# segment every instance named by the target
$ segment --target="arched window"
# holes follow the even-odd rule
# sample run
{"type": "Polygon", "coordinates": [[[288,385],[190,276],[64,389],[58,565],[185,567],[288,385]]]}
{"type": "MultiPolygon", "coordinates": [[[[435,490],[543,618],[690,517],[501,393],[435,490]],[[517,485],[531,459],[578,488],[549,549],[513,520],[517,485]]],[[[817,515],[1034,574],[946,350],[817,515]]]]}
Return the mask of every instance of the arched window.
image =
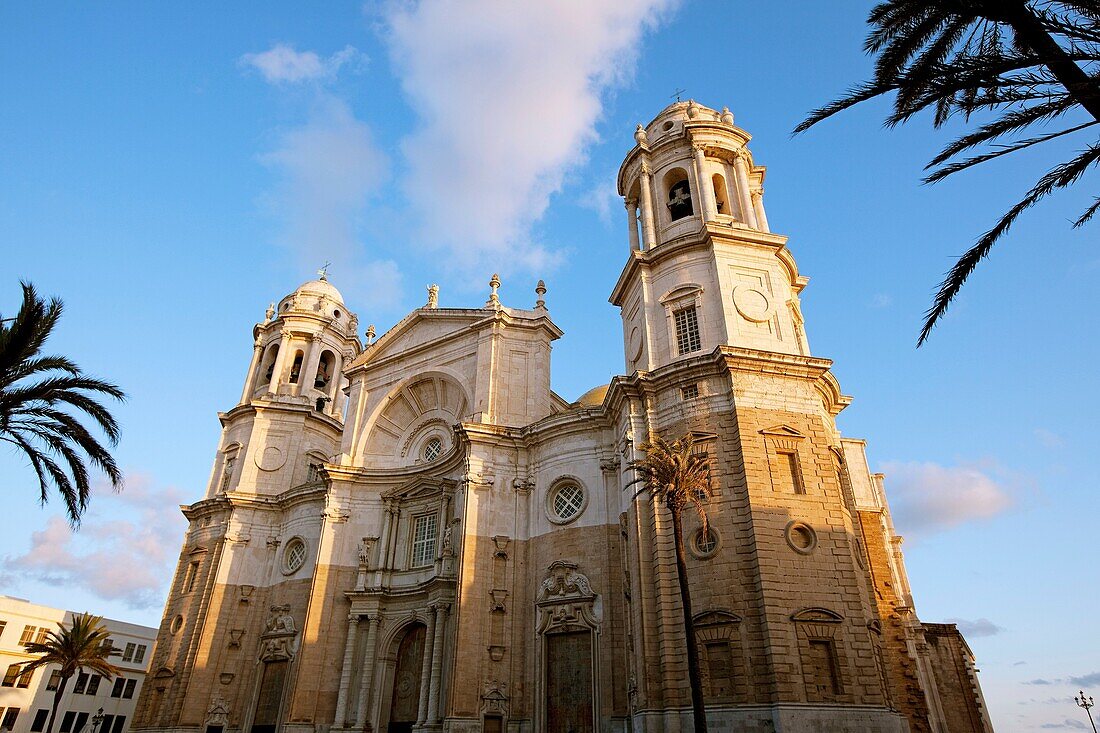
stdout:
{"type": "Polygon", "coordinates": [[[295,384],[298,383],[301,371],[304,355],[302,351],[298,350],[295,354],[290,373],[290,382],[295,384]]]}
{"type": "Polygon", "coordinates": [[[278,356],[279,350],[279,343],[274,343],[268,349],[264,360],[263,375],[264,375],[261,384],[270,384],[273,374],[274,366],[278,356]]]}
{"type": "Polygon", "coordinates": [[[731,210],[729,205],[726,184],[723,176],[719,174],[714,174],[712,178],[713,187],[716,205],[717,213],[727,215],[731,214],[731,210]]]}
{"type": "Polygon", "coordinates": [[[327,388],[331,380],[335,357],[331,351],[326,350],[321,355],[314,381],[314,388],[323,390],[327,388]]]}
{"type": "Polygon", "coordinates": [[[693,215],[693,209],[690,185],[686,171],[676,167],[665,176],[665,181],[667,193],[667,206],[669,213],[670,220],[675,221],[693,215]]]}

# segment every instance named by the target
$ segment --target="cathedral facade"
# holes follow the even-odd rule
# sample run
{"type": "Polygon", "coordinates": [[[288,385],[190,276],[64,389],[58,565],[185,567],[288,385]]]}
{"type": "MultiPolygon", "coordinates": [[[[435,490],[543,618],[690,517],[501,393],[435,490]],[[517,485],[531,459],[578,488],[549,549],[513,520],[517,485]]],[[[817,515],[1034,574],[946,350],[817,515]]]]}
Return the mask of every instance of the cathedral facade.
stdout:
{"type": "Polygon", "coordinates": [[[550,347],[563,333],[551,319],[541,281],[530,309],[504,304],[494,275],[486,303],[466,308],[439,307],[437,293],[376,340],[371,327],[364,342],[340,292],[322,275],[281,300],[254,329],[254,349],[239,404],[221,415],[222,435],[205,497],[182,508],[189,522],[134,727],[164,733],[288,733],[450,731],[465,733],[678,733],[692,729],[685,640],[669,513],[635,482],[630,466],[652,438],[693,435],[708,453],[717,488],[707,506],[709,531],[687,521],[688,574],[709,726],[713,731],[992,731],[970,652],[954,625],[922,623],[916,615],[881,476],[869,470],[862,441],[841,436],[834,419],[849,402],[825,359],[811,354],[798,297],[806,285],[783,236],[770,232],[762,200],[763,167],[756,165],[732,114],[678,101],[638,130],[617,178],[627,208],[629,256],[609,300],[621,310],[625,374],[569,403],[550,389],[550,347]]]}

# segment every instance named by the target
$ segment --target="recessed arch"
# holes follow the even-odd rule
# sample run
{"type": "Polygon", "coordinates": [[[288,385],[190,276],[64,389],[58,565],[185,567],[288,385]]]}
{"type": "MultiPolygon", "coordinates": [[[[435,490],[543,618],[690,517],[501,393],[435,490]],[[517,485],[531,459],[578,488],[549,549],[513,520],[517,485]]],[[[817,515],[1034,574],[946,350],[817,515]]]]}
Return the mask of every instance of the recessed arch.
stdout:
{"type": "Polygon", "coordinates": [[[450,375],[438,371],[417,375],[401,382],[380,402],[368,424],[361,452],[368,455],[389,458],[395,461],[410,461],[414,459],[410,449],[417,448],[428,433],[438,433],[448,445],[454,442],[450,438],[450,427],[461,421],[468,411],[469,400],[465,389],[450,375]]]}
{"type": "Polygon", "coordinates": [[[675,167],[665,173],[662,183],[662,189],[664,193],[664,204],[668,222],[674,222],[694,214],[693,194],[689,177],[685,168],[675,167]]]}

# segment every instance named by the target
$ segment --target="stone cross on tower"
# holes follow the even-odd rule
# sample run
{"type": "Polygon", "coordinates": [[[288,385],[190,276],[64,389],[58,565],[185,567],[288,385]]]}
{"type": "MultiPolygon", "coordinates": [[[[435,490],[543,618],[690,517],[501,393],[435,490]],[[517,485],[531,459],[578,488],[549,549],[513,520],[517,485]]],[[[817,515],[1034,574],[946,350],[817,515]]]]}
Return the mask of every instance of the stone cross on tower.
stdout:
{"type": "Polygon", "coordinates": [[[330,262],[326,262],[321,268],[317,270],[317,274],[321,281],[327,281],[327,271],[331,264],[330,262]]]}

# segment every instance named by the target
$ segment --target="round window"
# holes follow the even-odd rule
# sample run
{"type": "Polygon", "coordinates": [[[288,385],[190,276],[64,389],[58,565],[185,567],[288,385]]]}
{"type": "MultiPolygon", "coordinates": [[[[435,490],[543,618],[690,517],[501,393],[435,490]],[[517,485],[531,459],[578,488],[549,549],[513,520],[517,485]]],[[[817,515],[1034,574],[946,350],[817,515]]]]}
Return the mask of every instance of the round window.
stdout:
{"type": "Polygon", "coordinates": [[[705,533],[701,528],[696,532],[693,539],[692,546],[697,556],[701,558],[709,557],[713,555],[719,546],[719,540],[718,536],[713,529],[708,529],[705,533]]]}
{"type": "Polygon", "coordinates": [[[425,461],[430,462],[435,460],[443,453],[443,443],[441,439],[437,437],[432,437],[425,445],[423,449],[423,457],[425,461]]]}
{"type": "Polygon", "coordinates": [[[333,316],[338,319],[341,315],[341,311],[337,309],[333,311],[333,316]]]}
{"type": "Polygon", "coordinates": [[[176,615],[173,619],[170,625],[170,632],[174,634],[178,633],[182,627],[184,622],[182,615],[176,615]]]}
{"type": "Polygon", "coordinates": [[[585,493],[582,487],[575,483],[565,482],[553,489],[550,495],[549,508],[551,519],[562,524],[571,521],[578,517],[584,508],[586,499],[585,493]]]}
{"type": "Polygon", "coordinates": [[[291,574],[299,570],[305,563],[307,551],[304,541],[299,538],[294,538],[288,542],[284,551],[284,573],[291,574]]]}

